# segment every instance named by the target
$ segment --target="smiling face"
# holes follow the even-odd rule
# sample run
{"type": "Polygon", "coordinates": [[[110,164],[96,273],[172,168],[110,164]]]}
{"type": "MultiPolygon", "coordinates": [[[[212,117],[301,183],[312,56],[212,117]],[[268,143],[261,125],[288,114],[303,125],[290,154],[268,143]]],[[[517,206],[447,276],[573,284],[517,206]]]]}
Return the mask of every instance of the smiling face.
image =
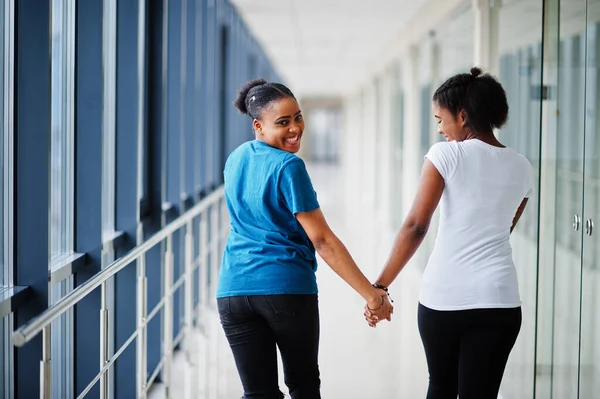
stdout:
{"type": "Polygon", "coordinates": [[[266,143],[272,147],[292,153],[298,152],[300,148],[301,140],[305,125],[301,110],[295,98],[291,97],[285,97],[274,101],[261,111],[260,119],[254,119],[253,124],[257,139],[266,143]]]}
{"type": "Polygon", "coordinates": [[[438,121],[438,133],[442,134],[446,139],[448,141],[462,141],[466,139],[469,133],[463,112],[458,112],[456,116],[455,116],[446,108],[441,107],[434,101],[432,105],[434,116],[438,121]]]}

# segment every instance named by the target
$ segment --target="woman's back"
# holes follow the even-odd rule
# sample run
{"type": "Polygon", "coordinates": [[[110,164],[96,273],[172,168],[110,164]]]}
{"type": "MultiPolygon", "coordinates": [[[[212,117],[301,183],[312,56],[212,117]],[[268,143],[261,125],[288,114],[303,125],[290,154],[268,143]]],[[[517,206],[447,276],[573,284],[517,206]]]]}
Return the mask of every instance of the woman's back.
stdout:
{"type": "Polygon", "coordinates": [[[224,169],[226,202],[230,216],[231,229],[229,234],[223,259],[217,296],[317,293],[315,272],[317,266],[314,247],[295,217],[295,213],[311,211],[319,207],[316,196],[302,160],[293,154],[274,148],[263,142],[255,140],[243,144],[230,155],[224,169]]]}
{"type": "Polygon", "coordinates": [[[509,148],[493,146],[477,139],[458,141],[435,144],[426,156],[438,170],[444,179],[445,185],[441,200],[440,221],[435,246],[424,274],[421,295],[421,303],[430,308],[440,310],[454,310],[499,307],[515,307],[520,305],[517,278],[509,242],[510,230],[516,210],[524,198],[529,196],[531,187],[531,166],[524,156],[509,148]]]}

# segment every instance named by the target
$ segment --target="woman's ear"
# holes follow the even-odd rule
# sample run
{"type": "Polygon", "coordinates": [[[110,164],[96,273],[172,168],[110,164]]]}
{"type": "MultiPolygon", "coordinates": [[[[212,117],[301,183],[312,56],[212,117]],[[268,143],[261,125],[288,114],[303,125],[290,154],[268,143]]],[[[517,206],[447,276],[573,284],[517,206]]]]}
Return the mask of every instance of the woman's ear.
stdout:
{"type": "Polygon", "coordinates": [[[253,122],[253,127],[256,132],[262,135],[262,125],[260,121],[256,119],[254,119],[253,122]]]}
{"type": "Polygon", "coordinates": [[[465,110],[463,108],[459,113],[460,121],[459,121],[462,127],[466,127],[467,125],[467,118],[468,116],[465,110]]]}

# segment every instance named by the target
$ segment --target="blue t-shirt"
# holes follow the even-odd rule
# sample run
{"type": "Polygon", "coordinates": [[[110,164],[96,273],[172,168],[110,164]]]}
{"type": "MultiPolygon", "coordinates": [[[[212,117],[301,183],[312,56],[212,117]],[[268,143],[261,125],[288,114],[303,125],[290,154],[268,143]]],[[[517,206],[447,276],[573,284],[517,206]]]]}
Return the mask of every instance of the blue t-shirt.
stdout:
{"type": "Polygon", "coordinates": [[[224,171],[226,201],[230,216],[231,226],[223,258],[217,291],[217,298],[232,296],[287,294],[317,294],[316,273],[317,265],[314,247],[294,215],[299,212],[308,212],[319,208],[317,198],[303,161],[295,155],[272,147],[261,141],[255,140],[243,144],[231,153],[226,163],[224,171]]]}

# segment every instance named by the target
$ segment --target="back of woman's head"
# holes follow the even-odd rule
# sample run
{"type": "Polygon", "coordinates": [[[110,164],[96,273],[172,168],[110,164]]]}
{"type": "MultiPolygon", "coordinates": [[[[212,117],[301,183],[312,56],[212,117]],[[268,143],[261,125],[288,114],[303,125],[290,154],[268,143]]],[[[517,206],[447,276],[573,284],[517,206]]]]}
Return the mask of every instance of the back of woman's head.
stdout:
{"type": "Polygon", "coordinates": [[[288,97],[295,98],[291,90],[281,83],[267,82],[263,79],[255,79],[248,82],[241,87],[233,104],[241,113],[249,115],[252,119],[261,119],[262,111],[274,101],[288,97]]]}
{"type": "Polygon", "coordinates": [[[455,118],[460,111],[466,113],[466,125],[473,133],[485,133],[492,132],[494,128],[501,128],[506,122],[508,115],[508,105],[505,91],[499,82],[493,77],[487,74],[482,74],[481,69],[473,67],[468,74],[458,74],[445,81],[434,93],[433,100],[437,105],[450,111],[455,118]]]}

